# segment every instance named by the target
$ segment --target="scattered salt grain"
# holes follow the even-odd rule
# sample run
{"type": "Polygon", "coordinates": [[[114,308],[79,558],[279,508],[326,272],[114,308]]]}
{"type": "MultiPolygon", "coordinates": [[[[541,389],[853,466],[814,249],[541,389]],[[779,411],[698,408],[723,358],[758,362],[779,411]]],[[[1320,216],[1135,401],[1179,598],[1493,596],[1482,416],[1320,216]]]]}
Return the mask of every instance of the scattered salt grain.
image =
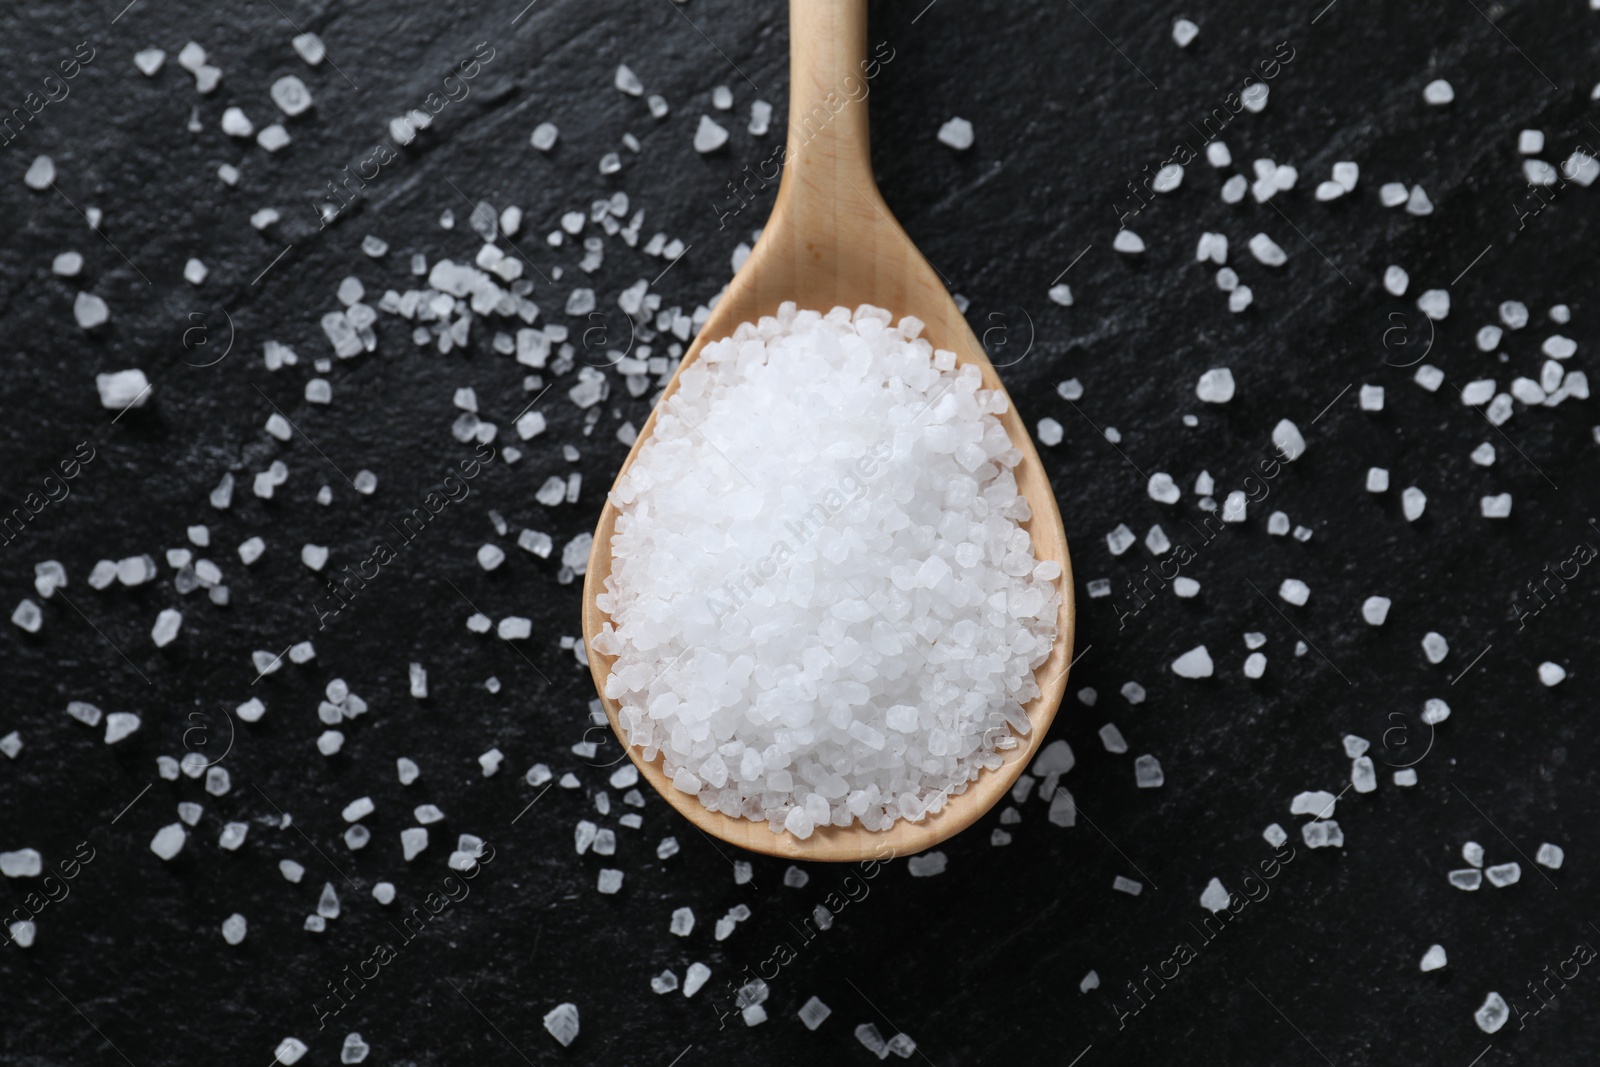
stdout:
{"type": "Polygon", "coordinates": [[[1426,657],[1430,663],[1435,664],[1441,663],[1448,653],[1449,647],[1448,641],[1440,634],[1434,631],[1430,631],[1422,638],[1422,646],[1426,657]]]}
{"type": "Polygon", "coordinates": [[[1206,646],[1201,645],[1184,653],[1172,662],[1171,668],[1178,676],[1186,678],[1204,678],[1213,676],[1214,664],[1206,646]]]}
{"type": "Polygon", "coordinates": [[[1449,82],[1443,79],[1436,79],[1425,86],[1423,92],[1424,99],[1429,105],[1441,106],[1452,102],[1455,96],[1453,88],[1449,82]]]}
{"type": "Polygon", "coordinates": [[[1230,895],[1218,878],[1213,877],[1209,882],[1199,898],[1201,905],[1213,913],[1220,912],[1229,905],[1230,895]]]}
{"type": "Polygon", "coordinates": [[[693,139],[693,148],[697,153],[706,154],[716,151],[727,143],[729,136],[728,130],[706,115],[702,114],[693,139]]]}
{"type": "Polygon", "coordinates": [[[1447,965],[1447,954],[1442,945],[1434,944],[1426,952],[1420,962],[1420,969],[1424,972],[1429,972],[1443,968],[1447,965]]]}
{"type": "Polygon", "coordinates": [[[1535,862],[1542,866],[1553,870],[1560,869],[1564,862],[1564,851],[1561,847],[1548,843],[1541,843],[1535,857],[1535,862]]]}
{"type": "Polygon", "coordinates": [[[1487,1034],[1497,1033],[1511,1017],[1509,1007],[1501,995],[1496,992],[1490,992],[1474,1014],[1474,1020],[1480,1029],[1487,1034]]]}

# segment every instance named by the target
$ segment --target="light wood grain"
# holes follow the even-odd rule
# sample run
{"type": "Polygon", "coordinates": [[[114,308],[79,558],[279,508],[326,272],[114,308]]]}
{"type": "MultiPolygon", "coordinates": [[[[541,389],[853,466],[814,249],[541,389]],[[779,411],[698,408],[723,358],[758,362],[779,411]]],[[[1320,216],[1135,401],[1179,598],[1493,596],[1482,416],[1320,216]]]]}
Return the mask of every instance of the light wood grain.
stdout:
{"type": "MultiPolygon", "coordinates": [[[[866,0],[791,0],[791,94],[787,159],[773,212],[756,246],[689,349],[678,372],[697,359],[705,342],[729,336],[738,324],[774,314],[783,300],[816,310],[869,303],[925,320],[925,338],[980,369],[985,388],[1004,390],[982,348],[938,276],[897,223],[878,192],[869,164],[866,0]]],[[[641,749],[626,746],[616,702],[602,696],[613,660],[594,651],[591,643],[609,617],[595,605],[611,567],[611,542],[618,513],[608,501],[600,517],[585,578],[583,626],[592,672],[611,723],[641,773],[672,806],[710,836],[756,852],[802,860],[854,861],[920,852],[972,824],[1007,792],[1041,743],[1063,697],[1073,644],[1074,601],[1070,559],[1057,503],[1025,424],[1014,407],[999,418],[1023,457],[1014,473],[1033,510],[1028,528],[1037,557],[1061,564],[1059,634],[1048,659],[1035,672],[1041,694],[1024,707],[1033,728],[998,770],[984,772],[938,814],[914,823],[901,819],[888,831],[827,827],[803,841],[759,823],[708,811],[695,796],[675,790],[658,759],[644,762],[641,749]]],[[[656,427],[653,411],[621,469],[625,474],[656,427]]],[[[665,388],[668,397],[678,388],[676,375],[665,388]]]]}

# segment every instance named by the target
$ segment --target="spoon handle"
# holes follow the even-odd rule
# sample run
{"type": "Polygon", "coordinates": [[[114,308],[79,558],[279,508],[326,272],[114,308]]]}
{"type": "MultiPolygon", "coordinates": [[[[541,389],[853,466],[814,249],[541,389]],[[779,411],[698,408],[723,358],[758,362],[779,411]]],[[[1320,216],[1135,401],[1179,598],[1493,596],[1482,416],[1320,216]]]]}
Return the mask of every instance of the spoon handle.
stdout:
{"type": "Polygon", "coordinates": [[[794,184],[800,198],[855,198],[851,186],[864,198],[878,199],[871,167],[867,99],[872,79],[881,64],[881,59],[867,56],[867,0],[790,0],[791,67],[789,121],[785,171],[781,189],[787,193],[794,184]]]}

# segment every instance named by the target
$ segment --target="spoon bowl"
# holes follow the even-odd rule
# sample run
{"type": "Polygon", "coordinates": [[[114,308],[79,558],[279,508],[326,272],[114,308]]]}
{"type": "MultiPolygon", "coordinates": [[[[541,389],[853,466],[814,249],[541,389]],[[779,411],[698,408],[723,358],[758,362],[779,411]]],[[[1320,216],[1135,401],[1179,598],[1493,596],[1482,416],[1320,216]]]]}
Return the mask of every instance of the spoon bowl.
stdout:
{"type": "MultiPolygon", "coordinates": [[[[923,338],[979,369],[983,388],[1004,393],[1004,386],[940,278],[892,216],[872,177],[866,108],[867,86],[875,68],[866,53],[866,0],[791,0],[791,86],[786,160],[773,211],[755,248],[729,285],[664,391],[668,399],[677,389],[684,368],[697,360],[706,342],[730,336],[739,324],[775,315],[782,301],[821,311],[867,303],[924,320],[923,338]]],[[[661,758],[646,762],[642,749],[629,746],[619,719],[619,703],[603,696],[614,658],[595,652],[592,642],[609,618],[596,604],[612,565],[611,543],[618,513],[608,498],[596,530],[584,582],[583,628],[592,673],[611,725],[640,772],[671,805],[709,836],[755,852],[799,860],[852,862],[920,852],[967,827],[1004,796],[1041,744],[1064,694],[1074,635],[1074,593],[1066,539],[1056,500],[1024,422],[1012,404],[998,417],[1022,457],[1014,472],[1019,491],[1028,500],[1033,516],[1025,522],[1037,559],[1060,563],[1058,634],[1048,658],[1034,672],[1040,694],[1023,706],[1032,728],[1012,749],[1002,750],[1003,766],[981,772],[961,793],[951,795],[941,811],[917,822],[900,819],[886,831],[871,831],[860,825],[818,827],[807,840],[771,831],[766,824],[708,810],[696,796],[675,789],[661,758]]],[[[649,416],[618,475],[623,477],[652,434],[664,399],[649,416]]]]}

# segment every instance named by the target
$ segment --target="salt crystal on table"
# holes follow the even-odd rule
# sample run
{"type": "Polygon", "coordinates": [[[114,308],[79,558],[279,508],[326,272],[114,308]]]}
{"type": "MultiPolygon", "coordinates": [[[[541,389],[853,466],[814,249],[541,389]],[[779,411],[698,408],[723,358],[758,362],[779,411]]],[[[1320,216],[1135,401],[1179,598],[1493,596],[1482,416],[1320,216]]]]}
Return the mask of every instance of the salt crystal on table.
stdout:
{"type": "Polygon", "coordinates": [[[553,124],[546,121],[536,126],[531,135],[530,140],[531,145],[541,151],[548,152],[555,144],[558,137],[558,128],[553,124]]]}
{"type": "Polygon", "coordinates": [[[623,872],[619,870],[602,868],[599,874],[597,889],[599,893],[608,895],[617,893],[621,888],[623,877],[623,872]]]}
{"type": "Polygon", "coordinates": [[[316,746],[321,754],[331,757],[341,751],[345,738],[341,731],[329,730],[320,734],[316,742],[316,746]]]}
{"type": "Polygon", "coordinates": [[[225,850],[233,851],[241,847],[246,839],[249,828],[249,824],[238,822],[227,822],[219,839],[219,846],[225,850]]]}
{"type": "Polygon", "coordinates": [[[1209,882],[1200,897],[1200,904],[1213,913],[1219,912],[1229,905],[1230,895],[1218,878],[1213,877],[1209,882]]]}
{"type": "Polygon", "coordinates": [[[105,743],[112,744],[118,742],[140,729],[141,721],[138,715],[126,712],[114,712],[107,715],[106,720],[105,743]]]}
{"type": "Polygon", "coordinates": [[[1195,391],[1198,398],[1207,403],[1225,403],[1231,400],[1235,393],[1235,381],[1229,368],[1213,368],[1203,373],[1199,378],[1195,391]]]}
{"type": "Polygon", "coordinates": [[[1113,241],[1113,250],[1126,254],[1134,255],[1143,253],[1146,248],[1145,241],[1131,230],[1124,229],[1118,231],[1113,241]]]}
{"type": "MultiPolygon", "coordinates": [[[[763,136],[768,133],[773,112],[772,104],[759,99],[752,102],[748,131],[752,136],[763,136]]],[[[662,99],[659,113],[653,101],[651,106],[652,114],[658,118],[664,117],[666,104],[662,99]]]]}
{"type": "Polygon", "coordinates": [[[157,648],[164,647],[172,642],[178,634],[183,618],[182,613],[172,609],[165,609],[160,612],[152,629],[152,639],[157,648]]]}
{"type": "Polygon", "coordinates": [[[974,142],[974,132],[970,122],[960,117],[953,117],[941,125],[936,137],[940,142],[957,151],[966,151],[974,142]]]}
{"type": "Polygon", "coordinates": [[[329,548],[322,546],[308,543],[302,546],[301,557],[302,563],[314,571],[321,571],[326,564],[329,556],[329,548]]]}
{"type": "Polygon", "coordinates": [[[304,1043],[293,1037],[286,1037],[280,1042],[275,1051],[275,1062],[290,1065],[296,1063],[304,1056],[308,1049],[304,1043]]]}
{"type": "Polygon", "coordinates": [[[163,827],[156,834],[150,844],[150,848],[160,859],[170,861],[181,851],[186,841],[187,833],[181,824],[173,823],[163,827]]]}
{"type": "Polygon", "coordinates": [[[221,127],[224,133],[234,137],[248,137],[254,133],[254,126],[242,109],[236,106],[232,106],[225,109],[221,121],[221,127]]]}
{"type": "Polygon", "coordinates": [[[312,97],[304,82],[295,75],[290,74],[277,79],[270,88],[270,95],[275,104],[287,115],[291,117],[300,115],[312,106],[312,97]]]}
{"type": "Polygon", "coordinates": [[[1181,48],[1187,48],[1199,33],[1199,27],[1193,22],[1186,18],[1179,18],[1174,21],[1172,29],[1172,40],[1181,48]]]}
{"type": "Polygon", "coordinates": [[[1380,626],[1384,624],[1392,602],[1390,598],[1379,596],[1370,596],[1363,602],[1361,610],[1364,619],[1369,625],[1380,626]]]}
{"type": "Polygon", "coordinates": [[[318,66],[322,61],[326,53],[325,45],[315,33],[301,33],[292,38],[291,43],[294,50],[304,62],[313,67],[318,66]]]}
{"type": "Polygon", "coordinates": [[[1401,787],[1411,787],[1416,785],[1418,780],[1418,776],[1415,768],[1404,768],[1395,771],[1393,775],[1393,781],[1396,786],[1401,787]]]}
{"type": "Polygon", "coordinates": [[[1112,890],[1138,897],[1142,892],[1142,883],[1117,874],[1113,880],[1112,890]]]}
{"type": "Polygon", "coordinates": [[[1429,319],[1437,321],[1447,317],[1450,309],[1450,298],[1448,290],[1436,289],[1430,289],[1422,293],[1417,300],[1417,306],[1429,319]]]}
{"type": "Polygon", "coordinates": [[[1056,420],[1050,417],[1043,417],[1037,425],[1037,439],[1046,446],[1054,446],[1060,444],[1064,436],[1063,426],[1056,420]]]}
{"type": "Polygon", "coordinates": [[[1304,438],[1296,425],[1288,419],[1281,419],[1272,430],[1272,442],[1286,461],[1292,461],[1297,458],[1304,452],[1306,445],[1304,438]]]}
{"type": "Polygon", "coordinates": [[[1247,656],[1244,666],[1244,672],[1247,678],[1256,679],[1263,677],[1267,664],[1267,657],[1258,651],[1247,656]]]}
{"type": "Polygon", "coordinates": [[[1310,590],[1307,584],[1300,580],[1291,578],[1283,581],[1280,586],[1278,593],[1281,599],[1296,606],[1303,606],[1308,601],[1310,590]]]}
{"type": "Polygon", "coordinates": [[[11,922],[8,927],[12,939],[21,948],[29,948],[34,943],[37,932],[36,924],[28,920],[11,922]]]}
{"type": "Polygon", "coordinates": [[[532,620],[526,617],[516,616],[508,616],[500,620],[496,629],[497,635],[504,640],[522,640],[527,638],[531,635],[532,627],[532,620]]]}
{"type": "Polygon", "coordinates": [[[1073,302],[1072,292],[1069,285],[1062,283],[1051,286],[1047,294],[1051,301],[1061,306],[1072,306],[1073,302]]]}
{"type": "Polygon", "coordinates": [[[1512,507],[1512,496],[1508,492],[1496,495],[1485,496],[1480,499],[1480,508],[1483,517],[1497,519],[1510,517],[1512,507]]]}
{"type": "Polygon", "coordinates": [[[1230,204],[1237,204],[1243,199],[1249,188],[1249,182],[1244,175],[1235,174],[1224,183],[1221,192],[1221,197],[1224,202],[1230,204]]]}
{"type": "Polygon", "coordinates": [[[1316,820],[1303,824],[1301,828],[1304,843],[1310,848],[1343,847],[1344,841],[1342,830],[1336,821],[1329,819],[1325,820],[1316,820]]]}
{"type": "Polygon", "coordinates": [[[677,977],[672,970],[668,969],[651,979],[650,983],[652,991],[660,995],[676,990],[680,986],[677,977]]]}
{"type": "Polygon", "coordinates": [[[1562,666],[1551,661],[1546,661],[1539,664],[1537,671],[1540,682],[1547,687],[1552,687],[1558,684],[1566,678],[1567,672],[1562,666]]]}
{"type": "Polygon", "coordinates": [[[1425,493],[1416,486],[1412,486],[1405,489],[1402,494],[1402,507],[1405,518],[1409,521],[1415,521],[1423,515],[1428,498],[1425,493]]]}
{"type": "Polygon", "coordinates": [[[1482,872],[1474,868],[1454,870],[1448,873],[1448,881],[1454,887],[1467,891],[1476,891],[1481,887],[1482,879],[1482,872]]]}
{"type": "Polygon", "coordinates": [[[1138,788],[1158,788],[1164,784],[1164,773],[1158,760],[1153,755],[1142,755],[1136,759],[1135,764],[1136,784],[1138,788]]]}
{"type": "Polygon", "coordinates": [[[1426,657],[1431,664],[1439,664],[1449,652],[1449,642],[1439,633],[1430,630],[1422,640],[1422,646],[1426,657]]]}
{"type": "Polygon", "coordinates": [[[0,749],[8,758],[15,759],[22,749],[23,745],[19,732],[14,730],[0,738],[0,749]]]}
{"type": "Polygon", "coordinates": [[[1206,157],[1209,164],[1218,169],[1229,166],[1232,162],[1231,152],[1225,142],[1219,141],[1211,141],[1206,148],[1206,157]]]}
{"type": "Polygon", "coordinates": [[[1291,802],[1291,815],[1311,814],[1321,820],[1332,816],[1337,802],[1337,797],[1326,791],[1319,790],[1298,793],[1291,802]]]}
{"type": "Polygon", "coordinates": [[[634,96],[640,96],[643,92],[643,86],[635,73],[625,64],[621,64],[617,67],[614,77],[614,86],[623,93],[634,96]]]}
{"type": "Polygon", "coordinates": [[[304,873],[304,866],[293,860],[285,859],[278,862],[279,869],[284,878],[291,883],[300,883],[304,873]]]}
{"type": "Polygon", "coordinates": [[[693,139],[693,148],[697,153],[707,154],[715,151],[727,143],[729,135],[728,130],[713,120],[707,115],[702,114],[693,139]]]}
{"type": "Polygon", "coordinates": [[[9,878],[34,877],[39,875],[42,869],[42,856],[36,849],[25,848],[9,852],[0,852],[0,873],[9,878]]]}
{"type": "Polygon", "coordinates": [[[1564,851],[1561,847],[1548,843],[1541,843],[1535,857],[1535,862],[1552,870],[1560,869],[1564,862],[1564,851]]]}
{"type": "Polygon", "coordinates": [[[1410,214],[1416,216],[1427,216],[1433,212],[1434,206],[1421,186],[1416,184],[1411,189],[1407,198],[1405,211],[1410,214]]]}
{"type": "Polygon", "coordinates": [[[247,929],[247,921],[242,915],[235,913],[227,918],[222,925],[222,934],[226,942],[230,945],[237,945],[242,942],[246,935],[247,929]]]}
{"type": "Polygon", "coordinates": [[[1523,129],[1518,133],[1517,148],[1518,153],[1524,155],[1536,155],[1543,150],[1545,142],[1545,136],[1542,131],[1535,129],[1523,129]]]}
{"type": "Polygon", "coordinates": [[[1495,1033],[1503,1027],[1510,1017],[1510,1011],[1504,999],[1496,992],[1490,992],[1474,1015],[1475,1022],[1482,1031],[1489,1034],[1495,1033]]]}
{"type": "Polygon", "coordinates": [[[1554,185],[1558,179],[1556,168],[1542,160],[1530,159],[1523,162],[1522,168],[1524,176],[1530,186],[1538,186],[1542,187],[1554,185]]]}
{"type": "Polygon", "coordinates": [[[150,48],[136,52],[133,58],[136,66],[145,76],[152,77],[161,69],[165,62],[166,54],[161,48],[150,48]]]}
{"type": "Polygon", "coordinates": [[[1424,88],[1423,94],[1426,102],[1431,105],[1438,106],[1447,104],[1453,101],[1455,95],[1453,88],[1449,82],[1443,79],[1437,79],[1428,83],[1424,88]]]}
{"type": "Polygon", "coordinates": [[[466,625],[469,631],[480,634],[487,633],[493,626],[493,621],[481,613],[475,613],[468,618],[466,625]]]}
{"type": "Polygon", "coordinates": [[[370,1045],[363,1040],[360,1032],[350,1032],[346,1036],[341,1047],[340,1060],[341,1064],[358,1064],[364,1062],[370,1053],[370,1045]]]}
{"type": "Polygon", "coordinates": [[[1286,254],[1280,246],[1264,233],[1258,233],[1249,240],[1249,248],[1253,256],[1264,265],[1271,267],[1282,266],[1287,260],[1286,254]]]}
{"type": "Polygon", "coordinates": [[[321,933],[326,931],[327,921],[321,916],[315,914],[311,914],[306,917],[303,923],[303,929],[309,932],[321,933]]]}
{"type": "Polygon", "coordinates": [[[1351,781],[1354,788],[1358,793],[1368,793],[1374,791],[1377,786],[1376,772],[1371,758],[1364,755],[1352,760],[1351,781]]]}
{"type": "Polygon", "coordinates": [[[1181,492],[1170,475],[1164,472],[1157,472],[1151,476],[1147,484],[1147,492],[1151,499],[1164,504],[1176,504],[1181,497],[1181,492]]]}
{"type": "Polygon", "coordinates": [[[1434,944],[1427,950],[1420,963],[1420,968],[1424,973],[1440,969],[1447,965],[1447,954],[1442,945],[1434,944]]]}
{"type": "Polygon", "coordinates": [[[1078,379],[1072,378],[1057,384],[1057,392],[1064,400],[1075,401],[1082,398],[1084,391],[1082,384],[1078,379]]]}
{"type": "Polygon", "coordinates": [[[1127,752],[1127,744],[1119,729],[1113,724],[1108,723],[1100,728],[1099,733],[1104,749],[1109,752],[1118,754],[1127,752]]]}
{"type": "Polygon", "coordinates": [[[486,572],[496,570],[505,561],[505,554],[503,550],[491,543],[484,543],[477,551],[476,556],[479,566],[486,572]]]}
{"type": "Polygon", "coordinates": [[[1386,268],[1383,279],[1384,288],[1393,296],[1402,296],[1406,291],[1409,281],[1408,273],[1402,268],[1396,265],[1391,265],[1386,268]]]}
{"type": "Polygon", "coordinates": [[[25,173],[24,181],[27,186],[35,190],[43,190],[50,187],[56,178],[56,168],[50,156],[41,154],[34,159],[25,173]]]}
{"type": "Polygon", "coordinates": [[[101,709],[94,705],[83,701],[69,701],[66,707],[67,713],[72,717],[92,728],[98,726],[103,716],[101,709]]]}
{"type": "Polygon", "coordinates": [[[1485,876],[1490,883],[1498,888],[1509,886],[1521,880],[1521,865],[1514,861],[1507,863],[1488,867],[1484,872],[1485,876]]]}
{"type": "Polygon", "coordinates": [[[1271,823],[1263,832],[1263,838],[1275,849],[1281,847],[1289,837],[1279,823],[1271,823]]]}
{"type": "Polygon", "coordinates": [[[1124,524],[1120,524],[1105,536],[1109,551],[1115,556],[1120,556],[1136,543],[1138,537],[1124,524]]]}
{"type": "Polygon", "coordinates": [[[1187,678],[1204,678],[1213,676],[1214,665],[1205,645],[1200,645],[1184,653],[1172,662],[1171,668],[1176,675],[1187,678]]]}

